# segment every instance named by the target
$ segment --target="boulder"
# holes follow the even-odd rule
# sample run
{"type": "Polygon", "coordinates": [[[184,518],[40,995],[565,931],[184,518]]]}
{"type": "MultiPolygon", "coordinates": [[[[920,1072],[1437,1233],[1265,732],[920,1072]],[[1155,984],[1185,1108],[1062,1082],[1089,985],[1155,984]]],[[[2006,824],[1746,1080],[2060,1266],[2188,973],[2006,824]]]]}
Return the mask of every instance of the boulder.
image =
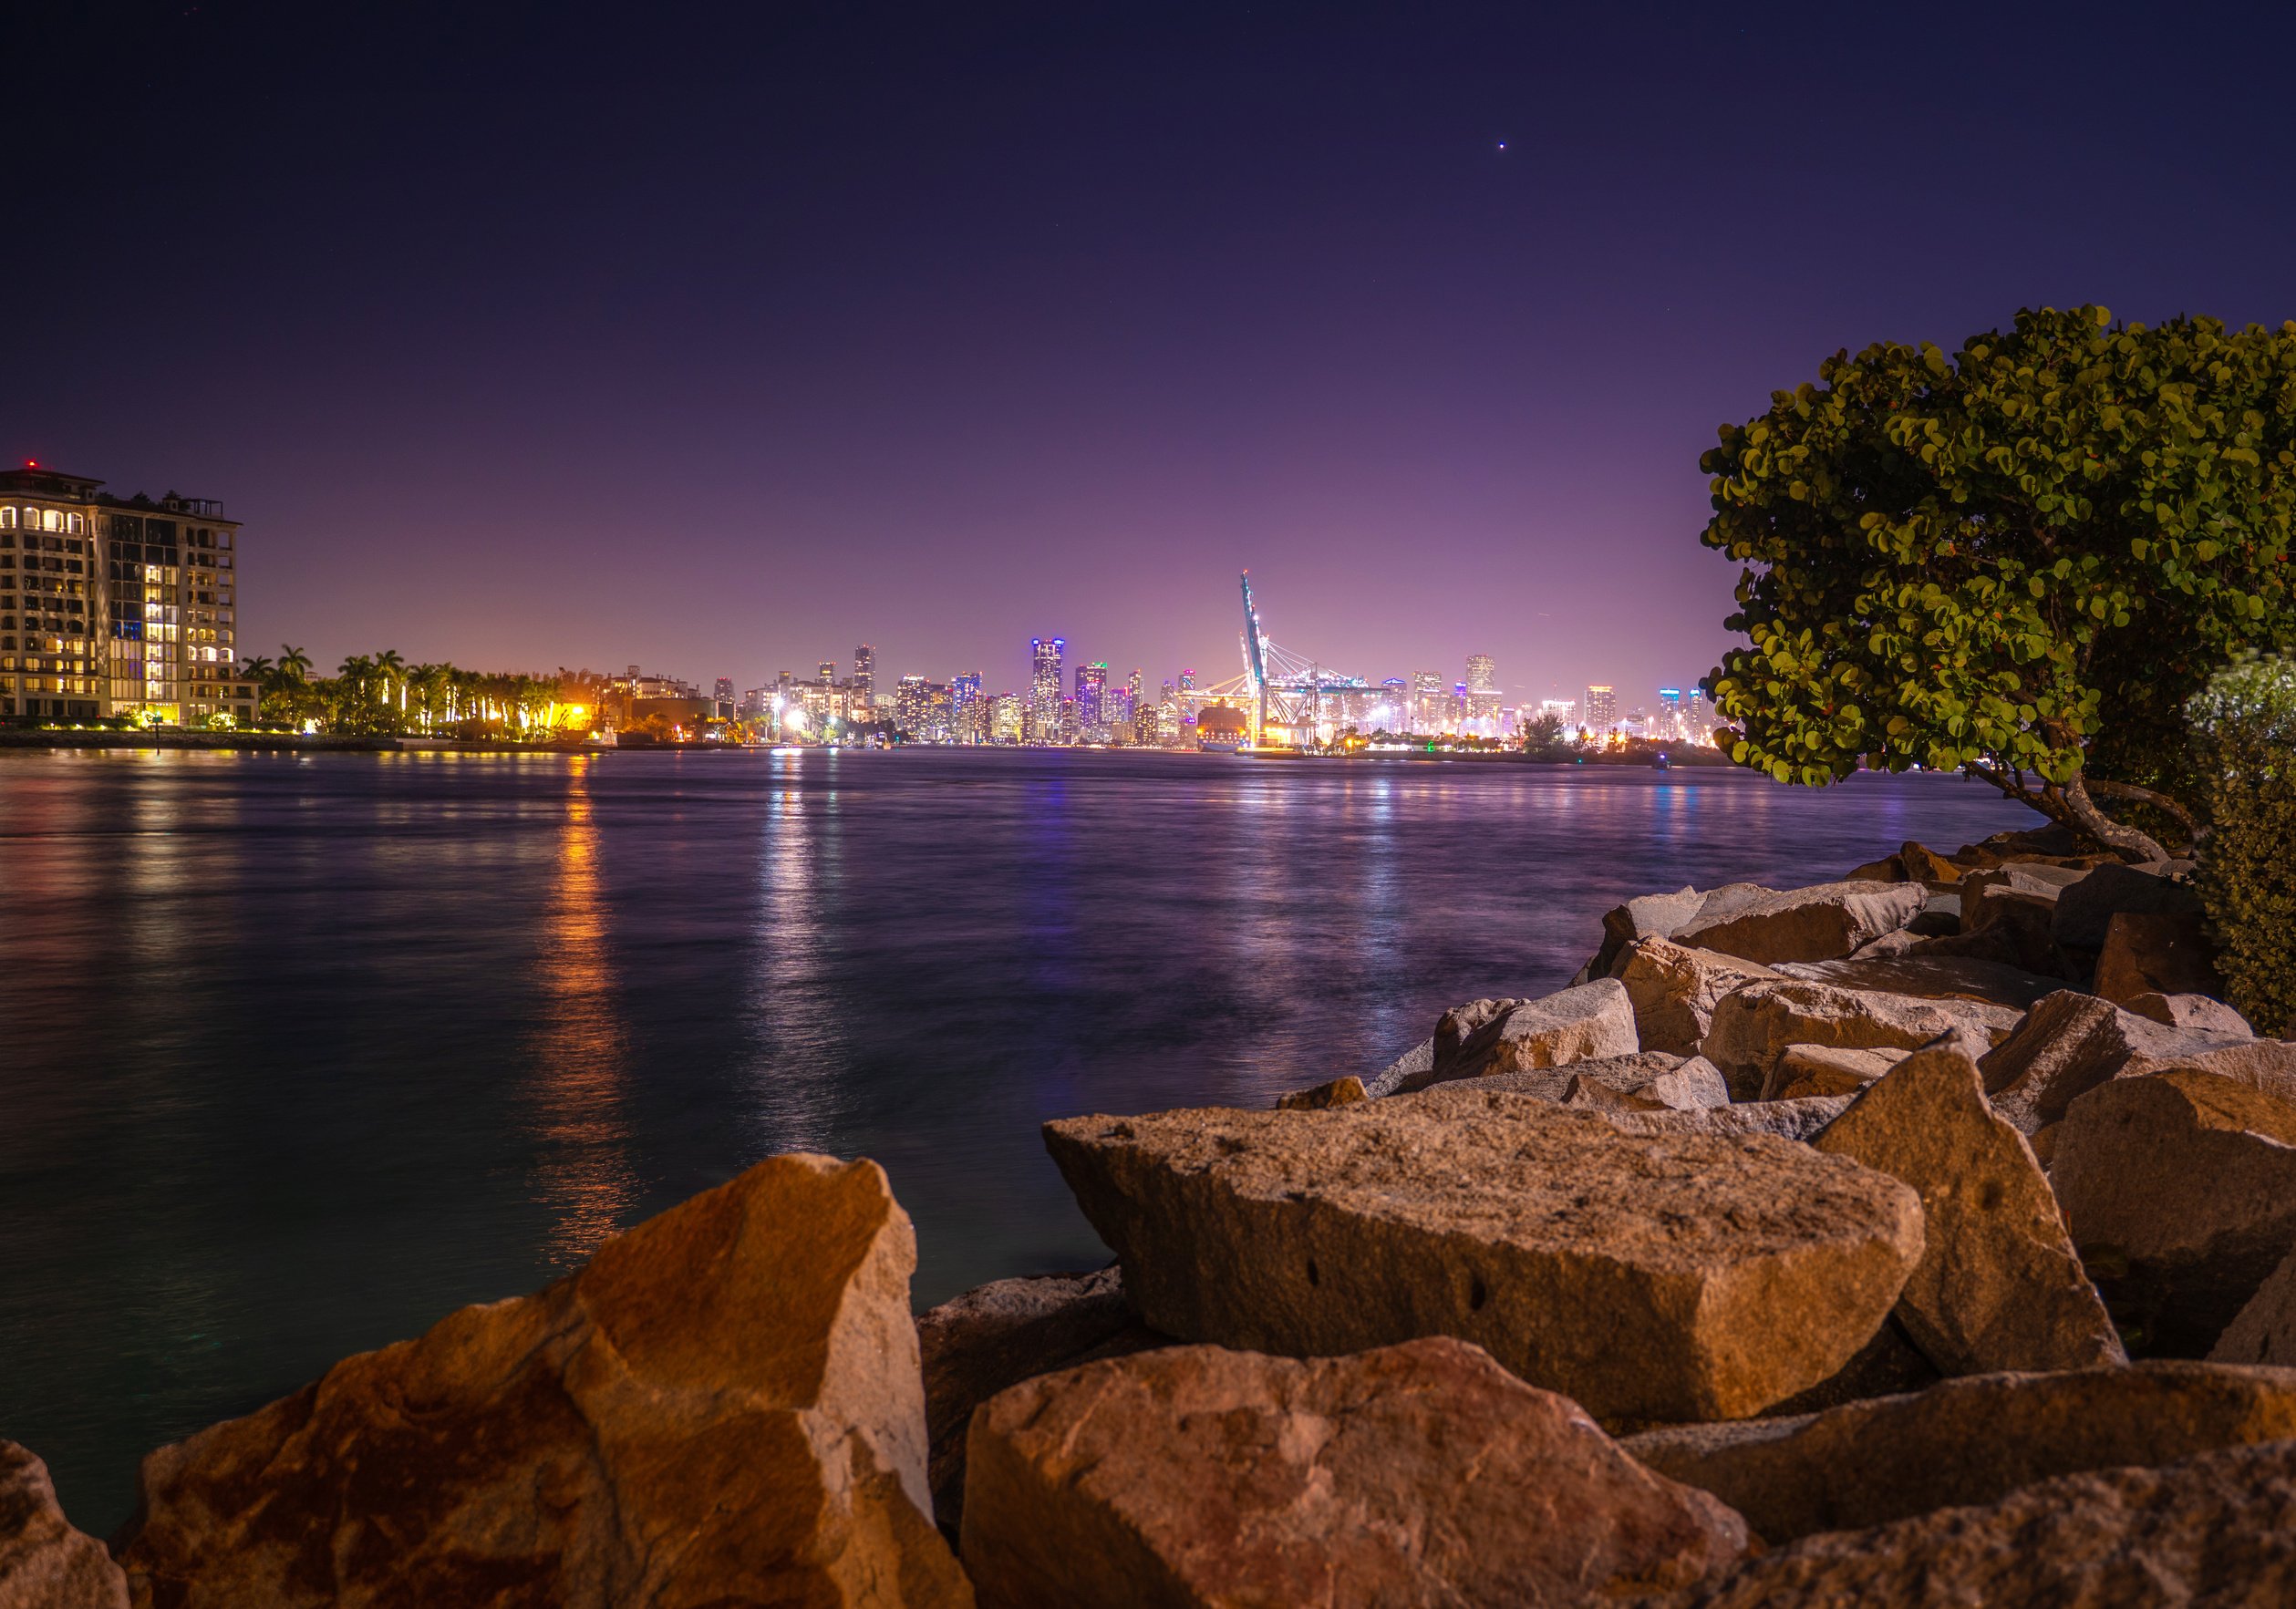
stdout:
{"type": "Polygon", "coordinates": [[[1729,1104],[1729,1091],[1718,1070],[1703,1058],[1648,1051],[1574,1063],[1561,1068],[1494,1074],[1477,1081],[1479,1088],[1528,1095],[1569,1105],[1573,1086],[1612,1092],[1620,1100],[1605,1103],[1598,1095],[1588,1094],[1587,1103],[1619,1106],[1621,1109],[1695,1109],[1729,1104]]]}
{"type": "Polygon", "coordinates": [[[1794,1044],[1786,1047],[1772,1068],[1763,1094],[1764,1100],[1794,1099],[1814,1096],[1856,1095],[1910,1053],[1900,1049],[1865,1049],[1794,1044]]]}
{"type": "Polygon", "coordinates": [[[1593,976],[1608,975],[1619,954],[1647,938],[1663,938],[1698,918],[1709,896],[1689,886],[1674,892],[1642,895],[1609,911],[1602,917],[1603,941],[1590,964],[1593,976]]]}
{"type": "Polygon", "coordinates": [[[1479,1001],[1447,1013],[1437,1031],[1433,1064],[1427,1072],[1402,1078],[1395,1093],[1407,1093],[1439,1083],[1559,1067],[1593,1059],[1632,1055],[1639,1049],[1630,1000],[1622,984],[1606,978],[1535,1000],[1479,1001]]]}
{"type": "Polygon", "coordinates": [[[1960,901],[1962,913],[1958,931],[1949,935],[1924,937],[1907,946],[1902,953],[1940,957],[1959,957],[1986,961],[2037,975],[2061,975],[2066,970],[2053,936],[2055,895],[2001,886],[1970,889],[1966,886],[1960,901]]]}
{"type": "Polygon", "coordinates": [[[1931,1361],[1914,1346],[1895,1316],[1885,1322],[1844,1367],[1828,1378],[1764,1409],[1762,1419],[1790,1418],[1816,1412],[1843,1404],[1925,1389],[1943,1377],[1931,1361]]]}
{"type": "Polygon", "coordinates": [[[1936,886],[1957,885],[1964,876],[1963,869],[1947,858],[1915,841],[1907,841],[1899,850],[1897,859],[1908,881],[1936,886]]]}
{"type": "Polygon", "coordinates": [[[2204,1072],[2174,1071],[2109,1081],[2074,1101],[2057,1134],[2051,1178],[2075,1243],[2101,1277],[2108,1301],[2142,1328],[2147,1352],[2172,1356],[2205,1356],[2296,1242],[2296,1106],[2230,1078],[2204,1072]]]}
{"type": "Polygon", "coordinates": [[[1737,1098],[1753,1100],[1766,1086],[1771,1070],[1790,1045],[1817,1045],[1848,1048],[1916,1048],[1947,1032],[1966,1028],[1996,1039],[2006,1036],[2020,1019],[2012,1009],[1970,1000],[1928,1000],[1790,979],[1760,981],[1742,987],[1717,1003],[1702,1053],[1722,1071],[1737,1098]]]}
{"type": "Polygon", "coordinates": [[[1306,1089],[1289,1092],[1279,1096],[1276,1103],[1277,1110],[1319,1110],[1356,1103],[1370,1098],[1361,1079],[1350,1075],[1306,1089]]]}
{"type": "Polygon", "coordinates": [[[2119,1003],[2133,1015],[2173,1027],[2187,1028],[2228,1038],[2254,1037],[2253,1026],[2232,1006],[2204,995],[2139,993],[2119,1003]]]}
{"type": "Polygon", "coordinates": [[[1645,939],[1621,954],[1613,974],[1628,991],[1635,1019],[1639,1042],[1642,1048],[1687,1057],[1697,1055],[1710,1027],[1713,1007],[1723,996],[1748,983],[1784,975],[1765,967],[1712,952],[1682,946],[1661,938],[1645,939]]]}
{"type": "Polygon", "coordinates": [[[2273,1270],[2220,1336],[2208,1356],[2211,1361],[2234,1364],[2296,1367],[2296,1252],[2292,1252],[2273,1270]]]}
{"type": "Polygon", "coordinates": [[[1919,1392],[1850,1403],[1801,1418],[1659,1429],[1626,1439],[1624,1449],[1659,1473],[1707,1490],[1742,1512],[1763,1540],[1774,1545],[1822,1532],[1868,1527],[1959,1505],[1990,1504],[2036,1480],[2120,1466],[2165,1464],[2202,1452],[2296,1437],[2296,1371],[2165,1361],[2056,1373],[1996,1373],[1948,1380],[1919,1392]]]}
{"type": "Polygon", "coordinates": [[[2019,1489],[1991,1505],[1950,1508],[1878,1527],[1812,1535],[1751,1560],[1709,1585],[1664,1598],[1667,1609],[1831,1609],[2046,1605],[2074,1609],[2118,1609],[2121,1605],[2259,1606],[2296,1602],[2296,1442],[2282,1441],[2205,1453],[2160,1468],[2117,1468],[2055,1478],[2019,1489]]]}
{"type": "Polygon", "coordinates": [[[1429,1070],[1433,1066],[1434,1042],[1432,1037],[1408,1051],[1380,1072],[1363,1081],[1367,1096],[1376,1098],[1392,1093],[1406,1080],[1429,1070]]]}
{"type": "Polygon", "coordinates": [[[921,1315],[916,1321],[929,1441],[928,1474],[936,1518],[954,1536],[960,1523],[967,1428],[977,1405],[1024,1380],[1085,1363],[1173,1344],[1141,1323],[1124,1296],[1120,1272],[1112,1267],[1091,1273],[1011,1278],[975,1288],[921,1315]]]}
{"type": "Polygon", "coordinates": [[[142,1463],[140,1514],[117,1543],[137,1603],[172,1605],[326,1605],[340,1603],[702,1605],[738,1603],[969,1604],[970,1590],[929,1517],[925,1403],[907,1287],[915,1259],[913,1230],[874,1163],[792,1154],[771,1159],[605,1243],[580,1271],[535,1294],[460,1310],[419,1338],[346,1359],[295,1395],[150,1454],[142,1463]]]}
{"type": "Polygon", "coordinates": [[[1918,998],[1969,1000],[2001,1006],[2022,1013],[2043,996],[2063,988],[2063,980],[1982,958],[1935,954],[1918,948],[1889,954],[1865,954],[1840,961],[1780,964],[1776,969],[1783,975],[1845,988],[1892,994],[1918,998]]]}
{"type": "Polygon", "coordinates": [[[1761,1135],[1804,1142],[1823,1130],[1847,1108],[1854,1097],[1843,1095],[1739,1103],[1695,1110],[1645,1111],[1606,1114],[1620,1130],[1635,1135],[1698,1134],[1727,1139],[1761,1135]]]}
{"type": "Polygon", "coordinates": [[[2138,912],[2123,910],[2111,914],[2094,971],[2094,993],[2125,1006],[2140,995],[2187,994],[2220,997],[2225,986],[2214,963],[2215,948],[2208,937],[2206,917],[2200,911],[2138,912]]]}
{"type": "Polygon", "coordinates": [[[987,1404],[973,1425],[962,1552],[985,1604],[1030,1609],[1109,1604],[1421,1605],[1570,1604],[1691,1585],[1745,1554],[1744,1523],[1712,1497],[1653,1475],[1625,1455],[1567,1398],[1523,1384],[1474,1346],[1432,1337],[1352,1356],[1297,1360],[1205,1346],[1179,1347],[1028,1381],[987,1404]]]}
{"type": "Polygon", "coordinates": [[[2167,1071],[2203,1071],[2230,1078],[2285,1100],[2296,1101],[2296,1041],[2201,1034],[2189,1031],[2152,1041],[2123,1068],[2124,1076],[2167,1071]]]}
{"type": "Polygon", "coordinates": [[[1838,882],[1871,882],[1886,883],[1901,883],[1908,881],[1902,864],[1894,853],[1878,861],[1864,863],[1846,873],[1838,882]]]}
{"type": "Polygon", "coordinates": [[[1812,1143],[1821,1153],[1844,1156],[1899,1179],[1921,1195],[1926,1249],[1899,1299],[1895,1315],[1914,1344],[1947,1376],[2005,1370],[2058,1370],[2125,1362],[2121,1342],[2068,1237],[2047,1180],[2022,1135],[1988,1107],[1975,1057],[1986,1047],[1972,1036],[1950,1037],[1909,1056],[1871,1086],[1812,1143]]]}
{"type": "Polygon", "coordinates": [[[1307,1113],[1205,1109],[1049,1123],[1047,1144],[1089,1221],[1122,1260],[1126,1287],[1148,1325],[1172,1336],[1294,1356],[1336,1355],[1435,1334],[1474,1341],[1530,1383],[1568,1394],[1599,1418],[1710,1418],[1750,1414],[1835,1372],[1882,1322],[1922,1249],[1918,1199],[1903,1184],[1856,1164],[1774,1139],[1628,1133],[1621,1125],[1713,1112],[1592,1114],[1463,1082],[1420,1097],[1307,1113]]]}
{"type": "Polygon", "coordinates": [[[2071,1102],[2087,1090],[2145,1066],[2230,1042],[2222,1037],[2168,1026],[2142,1018],[2093,995],[2067,989],[2039,1001],[2011,1035],[1980,1060],[1987,1092],[1998,1110],[2028,1136],[2063,1117],[2071,1102]]]}
{"type": "MultiPolygon", "coordinates": [[[[45,1462],[19,1445],[0,1439],[0,1609],[127,1609],[129,1600],[125,1577],[100,1542],[72,1528],[60,1511],[45,1462]]],[[[1670,1484],[1645,1476],[1657,1486],[1674,1491],[1670,1484]]],[[[1610,1456],[1631,1468],[1639,1468],[1612,1450],[1610,1456]]]]}
{"type": "Polygon", "coordinates": [[[2065,886],[2057,902],[2052,930],[2059,946],[2097,952],[2105,944],[2112,918],[2117,913],[2199,916],[2203,909],[2198,892],[2191,884],[2152,871],[2118,863],[2098,865],[2089,874],[2065,886]]]}
{"type": "Polygon", "coordinates": [[[1715,951],[1763,964],[1845,958],[1878,935],[1902,928],[1924,909],[1927,892],[1920,885],[1846,882],[1784,891],[1768,891],[1732,908],[1702,912],[1699,919],[1670,935],[1680,944],[1715,951]]]}

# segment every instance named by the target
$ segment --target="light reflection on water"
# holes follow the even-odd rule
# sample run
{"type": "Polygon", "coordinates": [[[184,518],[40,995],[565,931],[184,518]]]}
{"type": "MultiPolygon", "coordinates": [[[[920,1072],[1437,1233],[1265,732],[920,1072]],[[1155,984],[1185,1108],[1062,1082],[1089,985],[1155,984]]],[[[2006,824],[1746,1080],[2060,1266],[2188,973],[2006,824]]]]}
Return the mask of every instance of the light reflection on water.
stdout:
{"type": "Polygon", "coordinates": [[[1780,789],[1742,773],[1585,771],[1458,764],[1272,764],[1216,756],[916,752],[466,757],[0,754],[0,1431],[47,1457],[75,1517],[101,1532],[126,1516],[139,1453],[291,1388],[345,1353],[414,1334],[456,1305],[536,1287],[614,1230],[785,1148],[876,1157],[919,1227],[921,1301],[1000,1275],[1104,1260],[1042,1152],[1038,1126],[1050,1116],[1212,1102],[1264,1103],[1278,1090],[1379,1066],[1459,999],[1558,986],[1597,942],[1599,912],[1630,892],[1741,879],[1812,882],[1917,838],[1949,847],[2027,819],[1975,787],[1943,779],[1863,779],[1826,795],[1780,789]]]}

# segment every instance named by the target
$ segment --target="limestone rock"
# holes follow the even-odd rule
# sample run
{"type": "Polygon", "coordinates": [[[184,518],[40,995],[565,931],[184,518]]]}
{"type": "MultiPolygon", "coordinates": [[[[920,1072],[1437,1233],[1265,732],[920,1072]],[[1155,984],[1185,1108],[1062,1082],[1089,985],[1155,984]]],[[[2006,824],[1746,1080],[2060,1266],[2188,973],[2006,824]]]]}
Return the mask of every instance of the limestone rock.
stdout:
{"type": "Polygon", "coordinates": [[[1897,858],[1908,880],[1931,885],[1956,885],[1964,876],[1963,869],[1947,858],[1915,841],[1907,841],[1900,849],[1897,858]]]}
{"type": "Polygon", "coordinates": [[[1792,961],[1842,959],[1882,933],[1902,928],[1923,910],[1927,892],[1918,884],[1880,884],[1854,881],[1766,892],[1734,910],[1709,913],[1670,935],[1681,944],[1713,950],[1766,964],[1792,961]]]}
{"type": "Polygon", "coordinates": [[[1028,1609],[1112,1604],[1422,1605],[1569,1604],[1693,1584],[1744,1554],[1748,1542],[1742,1521],[1712,1498],[1653,1475],[1628,1458],[1568,1399],[1523,1384],[1474,1346],[1435,1337],[1347,1356],[1296,1360],[1206,1346],[1178,1347],[1030,1381],[989,1402],[974,1424],[962,1551],[986,1604],[1028,1609]]]}
{"type": "Polygon", "coordinates": [[[2281,1099],[2296,1101],[2296,1041],[2201,1034],[2190,1030],[2151,1042],[2122,1068],[2124,1076],[2174,1071],[2203,1071],[2231,1078],[2281,1099]]]}
{"type": "Polygon", "coordinates": [[[1570,1395],[1599,1418],[1719,1418],[1751,1413],[1835,1372],[1878,1326],[1921,1252],[1920,1213],[1913,1192],[1887,1176],[1774,1139],[1628,1133],[1620,1125],[1719,1112],[1588,1114],[1471,1083],[1314,1114],[1214,1109],[1076,1119],[1047,1125],[1048,1146],[1091,1224],[1122,1258],[1126,1286],[1147,1324],[1173,1336],[1295,1356],[1336,1355],[1439,1333],[1477,1342],[1527,1382],[1570,1395]]]}
{"type": "Polygon", "coordinates": [[[2177,1071],[2112,1080],[2074,1101],[2056,1137],[2051,1178],[2076,1244],[2092,1267],[2113,1266],[2105,1297],[2142,1326],[2150,1353],[2197,1357],[2208,1352],[2296,1242],[2296,1107],[2236,1080],[2208,1073],[2177,1071]]]}
{"type": "Polygon", "coordinates": [[[2131,1014],[2170,1026],[2192,1029],[2228,1037],[2254,1037],[2253,1026],[2232,1006],[2204,995],[2138,993],[2120,1002],[2131,1014]]]}
{"type": "Polygon", "coordinates": [[[1631,1055],[1639,1049],[1630,1000],[1622,984],[1607,978],[1534,1000],[1479,1001],[1447,1013],[1435,1037],[1434,1065],[1424,1074],[1405,1078],[1396,1090],[1403,1094],[1443,1082],[1560,1067],[1592,1059],[1631,1055]]]}
{"type": "Polygon", "coordinates": [[[1478,1088],[1528,1095],[1566,1104],[1574,1084],[1613,1092],[1621,1101],[1605,1102],[1589,1093],[1588,1103],[1614,1106],[1621,1109],[1695,1109],[1729,1104],[1729,1091],[1720,1073],[1701,1057],[1686,1057],[1645,1050],[1635,1054],[1576,1062],[1561,1068],[1496,1074],[1477,1081],[1478,1088]]]}
{"type": "Polygon", "coordinates": [[[1976,1061],[1984,1042],[1960,1035],[1912,1054],[1874,1084],[1812,1143],[1823,1154],[1843,1155],[1897,1178],[1919,1192],[1924,1211],[1925,1250],[1895,1310],[1912,1341],[1948,1376],[2002,1370],[2058,1370],[2125,1362],[2119,1338],[2068,1237],[2047,1180],[2022,1135],[1987,1106],[1976,1061]]]}
{"type": "Polygon", "coordinates": [[[1836,1375],[1766,1408],[1761,1417],[1764,1420],[1800,1417],[1847,1403],[1923,1390],[1944,1377],[1930,1360],[1908,1337],[1901,1324],[1893,1315],[1836,1375]]]}
{"type": "Polygon", "coordinates": [[[1624,1449],[1658,1472],[1707,1490],[1739,1510],[1763,1541],[1775,1544],[1823,1532],[1869,1527],[1954,1506],[1991,1503],[2039,1480],[2122,1466],[2167,1464],[2195,1454],[2296,1437],[2296,1371],[2186,1362],[2150,1362],[2130,1367],[2096,1367],[2062,1373],[1996,1373],[1950,1380],[1914,1394],[1850,1403],[1806,1417],[1655,1429],[1625,1440],[1624,1449]]]}
{"type": "Polygon", "coordinates": [[[1999,1110],[2028,1136],[2063,1117],[2073,1099],[2098,1085],[2143,1068],[2141,1062],[2173,1058],[2229,1042],[2221,1037],[2156,1024],[2089,995],[2067,989],[2039,1001],[2012,1034],[1980,1060],[1988,1095],[1999,1110]]]}
{"type": "Polygon", "coordinates": [[[1959,931],[1950,935],[1925,937],[1907,947],[1906,953],[1938,957],[1959,957],[1987,961],[2036,975],[2053,976],[2066,970],[2053,935],[2055,895],[2002,886],[1981,886],[1972,890],[1965,884],[1960,902],[1962,914],[1959,931]]]}
{"type": "Polygon", "coordinates": [[[2154,872],[2114,862],[2098,866],[2086,876],[2066,886],[2059,897],[2053,921],[2053,936],[2060,946],[2097,952],[2105,944],[2112,917],[2116,913],[2200,915],[2203,907],[2195,887],[2154,872]]]}
{"type": "Polygon", "coordinates": [[[971,1592],[929,1517],[925,1405],[908,1296],[914,1233],[874,1163],[792,1154],[771,1159],[607,1243],[582,1270],[533,1295],[459,1310],[419,1338],[347,1358],[295,1395],[149,1455],[141,1468],[141,1510],[119,1552],[137,1603],[189,1608],[384,1603],[677,1606],[751,1603],[968,1604],[971,1592]]]}
{"type": "Polygon", "coordinates": [[[1747,983],[1784,975],[1765,967],[1712,952],[1679,945],[1660,937],[1643,940],[1621,954],[1613,974],[1628,991],[1641,1047],[1686,1057],[1697,1055],[1710,1027],[1714,1006],[1724,996],[1747,983]]]}
{"type": "Polygon", "coordinates": [[[1430,1069],[1433,1066],[1434,1042],[1432,1037],[1414,1047],[1364,1082],[1366,1094],[1374,1098],[1393,1093],[1405,1080],[1430,1069]]]}
{"type": "Polygon", "coordinates": [[[1981,1606],[2047,1605],[2075,1609],[2171,1604],[2209,1609],[2296,1603],[2296,1443],[2275,1442],[2203,1454],[2161,1468],[2123,1468],[2061,1477],[2020,1489],[1993,1505],[1949,1509],[1863,1531],[1829,1532],[1803,1539],[1745,1563],[1710,1585],[1661,1599],[1669,1609],[1977,1609],[1981,1606]]]}
{"type": "Polygon", "coordinates": [[[924,1313],[916,1321],[930,1448],[928,1471],[936,1518],[953,1536],[960,1521],[967,1427],[977,1405],[1024,1380],[1101,1358],[1119,1356],[1172,1343],[1142,1325],[1124,1296],[1120,1272],[1112,1267],[1087,1274],[1009,1278],[978,1287],[924,1313]]]}
{"type": "Polygon", "coordinates": [[[1794,1099],[1812,1096],[1856,1095],[1910,1053],[1900,1049],[1867,1049],[1805,1045],[1788,1046],[1772,1069],[1763,1094],[1764,1100],[1794,1099]]]}
{"type": "Polygon", "coordinates": [[[2110,916],[2094,973],[2094,993],[2125,1006],[2140,995],[2188,994],[2220,997],[2225,987],[2214,964],[2215,948],[2208,939],[2205,914],[2196,910],[2164,912],[2117,911],[2110,916]]]}
{"type": "Polygon", "coordinates": [[[1622,1131],[1636,1135],[1699,1134],[1728,1139],[1762,1135],[1796,1141],[1810,1140],[1846,1109],[1854,1096],[1842,1095],[1738,1103],[1697,1110],[1647,1111],[1607,1114],[1622,1131]]]}
{"type": "Polygon", "coordinates": [[[1590,964],[1594,976],[1608,975],[1618,954],[1639,941],[1650,938],[1664,938],[1699,917],[1708,896],[1689,886],[1674,892],[1642,895],[1606,913],[1602,920],[1605,939],[1590,964]]]}
{"type": "Polygon", "coordinates": [[[1960,999],[1991,1004],[2023,1012],[2043,997],[2063,988],[2063,978],[2040,975],[1987,959],[1934,954],[1919,949],[1883,955],[1864,954],[1840,961],[1780,964],[1776,970],[1784,975],[1841,987],[1932,999],[1960,999]]]}
{"type": "Polygon", "coordinates": [[[1723,998],[1716,1006],[1702,1053],[1721,1069],[1739,1098],[1753,1099],[1764,1088],[1771,1069],[1790,1045],[1817,1045],[1848,1048],[1916,1048],[1946,1032],[1971,1029],[1992,1038],[2005,1037],[2020,1019],[2017,1012],[2006,1007],[1968,1000],[1927,1000],[1870,991],[1846,989],[1803,980],[1788,979],[1749,984],[1723,998]]]}
{"type": "Polygon", "coordinates": [[[1838,882],[1870,882],[1887,883],[1901,883],[1908,881],[1899,858],[1893,854],[1878,861],[1864,863],[1846,873],[1838,882]]]}
{"type": "Polygon", "coordinates": [[[2233,1364],[2296,1367],[2296,1252],[2292,1252],[2270,1274],[2208,1354],[2212,1361],[2233,1364]]]}
{"type": "MultiPolygon", "coordinates": [[[[0,1609],[128,1609],[127,1581],[100,1542],[74,1529],[62,1515],[45,1463],[20,1445],[0,1439],[0,1609]]],[[[1673,1488],[1645,1476],[1658,1487],[1673,1488]]]]}
{"type": "Polygon", "coordinates": [[[1370,1098],[1360,1078],[1350,1075],[1306,1089],[1288,1092],[1279,1096],[1276,1103],[1277,1109],[1318,1110],[1356,1103],[1370,1098]]]}

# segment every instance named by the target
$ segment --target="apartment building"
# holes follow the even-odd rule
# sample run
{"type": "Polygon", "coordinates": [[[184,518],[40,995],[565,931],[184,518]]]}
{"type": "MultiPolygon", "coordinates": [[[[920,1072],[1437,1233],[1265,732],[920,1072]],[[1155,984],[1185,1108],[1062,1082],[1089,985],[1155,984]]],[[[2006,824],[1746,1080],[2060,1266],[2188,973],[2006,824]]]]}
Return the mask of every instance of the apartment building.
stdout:
{"type": "Polygon", "coordinates": [[[0,473],[0,717],[89,719],[125,716],[165,725],[207,726],[220,717],[243,726],[255,717],[255,688],[237,676],[238,527],[211,500],[178,497],[119,499],[100,491],[103,481],[27,465],[0,473]]]}

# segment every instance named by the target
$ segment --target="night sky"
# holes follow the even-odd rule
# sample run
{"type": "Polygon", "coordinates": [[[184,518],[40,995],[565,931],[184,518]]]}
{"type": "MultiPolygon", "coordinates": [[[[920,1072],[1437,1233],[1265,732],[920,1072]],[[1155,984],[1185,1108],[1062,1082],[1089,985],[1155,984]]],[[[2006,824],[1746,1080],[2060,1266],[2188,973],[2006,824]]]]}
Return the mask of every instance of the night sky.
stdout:
{"type": "Polygon", "coordinates": [[[46,6],[13,32],[5,126],[16,184],[0,273],[9,331],[0,450],[144,490],[218,498],[247,525],[243,644],[521,668],[631,664],[744,686],[875,643],[881,676],[981,670],[991,689],[1022,686],[1033,633],[1151,677],[1237,671],[1235,573],[1251,568],[1276,642],[1375,679],[1494,653],[1509,693],[1546,697],[1614,680],[1624,708],[1714,664],[1734,572],[1701,548],[1703,448],[1846,344],[1963,337],[2042,303],[2272,322],[2296,315],[2296,26],[2283,8],[1280,6],[1124,5],[669,8],[243,6],[46,6]]]}

